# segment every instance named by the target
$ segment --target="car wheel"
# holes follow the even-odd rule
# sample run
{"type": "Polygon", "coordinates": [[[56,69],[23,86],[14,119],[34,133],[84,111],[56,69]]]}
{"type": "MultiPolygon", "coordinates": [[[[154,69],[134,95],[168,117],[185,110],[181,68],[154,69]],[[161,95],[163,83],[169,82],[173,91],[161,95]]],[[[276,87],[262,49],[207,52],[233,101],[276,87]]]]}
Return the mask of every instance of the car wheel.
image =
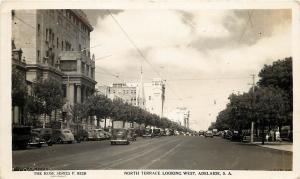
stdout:
{"type": "Polygon", "coordinates": [[[42,144],[37,144],[37,147],[40,148],[42,147],[42,144]]]}
{"type": "Polygon", "coordinates": [[[111,145],[114,145],[114,142],[111,142],[111,145]]]}
{"type": "Polygon", "coordinates": [[[52,144],[53,146],[52,141],[51,141],[47,143],[48,146],[52,146],[52,144]]]}
{"type": "Polygon", "coordinates": [[[60,144],[64,143],[63,142],[62,139],[58,138],[60,139],[57,139],[57,143],[60,144]]]}

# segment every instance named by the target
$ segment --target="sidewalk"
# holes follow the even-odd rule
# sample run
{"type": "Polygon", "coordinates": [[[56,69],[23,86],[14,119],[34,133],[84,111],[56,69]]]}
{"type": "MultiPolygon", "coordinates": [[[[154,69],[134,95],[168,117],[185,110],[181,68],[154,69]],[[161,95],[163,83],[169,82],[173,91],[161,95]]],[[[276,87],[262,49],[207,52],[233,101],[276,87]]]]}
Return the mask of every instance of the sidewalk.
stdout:
{"type": "Polygon", "coordinates": [[[254,144],[255,144],[262,147],[270,148],[278,150],[293,152],[293,143],[289,142],[281,141],[283,142],[265,142],[265,144],[263,145],[261,145],[261,142],[254,142],[254,144]]]}

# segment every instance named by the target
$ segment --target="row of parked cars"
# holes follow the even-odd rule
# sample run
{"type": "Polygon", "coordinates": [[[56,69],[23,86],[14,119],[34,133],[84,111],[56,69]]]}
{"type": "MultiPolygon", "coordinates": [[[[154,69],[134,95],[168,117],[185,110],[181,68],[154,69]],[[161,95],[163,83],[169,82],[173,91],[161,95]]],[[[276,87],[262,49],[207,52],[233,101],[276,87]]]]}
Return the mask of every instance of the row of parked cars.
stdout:
{"type": "Polygon", "coordinates": [[[51,146],[53,144],[60,144],[67,143],[72,144],[70,143],[92,140],[106,140],[111,138],[111,133],[103,130],[103,129],[81,130],[77,130],[75,134],[69,129],[63,129],[41,128],[36,128],[32,129],[31,127],[27,126],[21,126],[19,127],[13,127],[12,136],[12,141],[13,149],[23,149],[27,147],[28,146],[38,147],[42,147],[43,144],[48,144],[46,145],[51,146]]]}
{"type": "Polygon", "coordinates": [[[13,138],[12,136],[13,149],[23,149],[29,146],[40,147],[44,144],[50,146],[54,144],[70,143],[85,141],[89,141],[110,140],[112,145],[117,144],[128,144],[132,141],[136,141],[137,137],[141,137],[145,138],[149,137],[151,138],[165,136],[180,135],[176,133],[178,131],[159,129],[151,129],[147,128],[142,130],[137,130],[133,128],[127,129],[119,128],[110,130],[110,132],[106,131],[102,129],[80,130],[73,131],[69,129],[63,129],[41,128],[33,128],[26,126],[21,126],[17,127],[13,127],[13,132],[12,130],[13,138]]]}

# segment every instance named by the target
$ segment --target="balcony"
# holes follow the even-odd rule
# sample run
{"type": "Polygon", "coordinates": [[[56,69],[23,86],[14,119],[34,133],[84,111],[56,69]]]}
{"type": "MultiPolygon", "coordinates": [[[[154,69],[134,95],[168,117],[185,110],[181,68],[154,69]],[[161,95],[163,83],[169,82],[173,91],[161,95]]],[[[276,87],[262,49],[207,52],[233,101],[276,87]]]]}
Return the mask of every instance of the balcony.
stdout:
{"type": "Polygon", "coordinates": [[[94,70],[90,70],[95,68],[95,61],[90,58],[80,51],[62,51],[64,52],[59,53],[60,63],[60,69],[65,73],[69,75],[81,75],[89,78],[94,80],[94,70]]]}
{"type": "Polygon", "coordinates": [[[85,55],[82,51],[63,51],[59,53],[59,56],[61,61],[68,60],[80,60],[85,63],[91,65],[93,67],[95,67],[95,61],[94,61],[89,57],[85,55]]]}

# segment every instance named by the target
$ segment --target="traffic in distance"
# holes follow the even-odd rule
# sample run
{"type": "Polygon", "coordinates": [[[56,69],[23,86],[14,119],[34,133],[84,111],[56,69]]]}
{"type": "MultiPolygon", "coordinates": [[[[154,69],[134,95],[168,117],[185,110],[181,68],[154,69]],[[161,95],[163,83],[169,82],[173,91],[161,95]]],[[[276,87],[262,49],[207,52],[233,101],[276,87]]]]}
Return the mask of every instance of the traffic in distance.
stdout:
{"type": "MultiPolygon", "coordinates": [[[[194,131],[190,132],[184,132],[171,129],[151,128],[140,129],[130,128],[127,129],[123,128],[117,128],[113,129],[109,128],[105,129],[98,128],[100,129],[82,130],[73,131],[70,129],[62,129],[42,128],[20,127],[21,128],[15,127],[13,130],[13,136],[12,145],[13,149],[25,149],[28,147],[34,147],[51,146],[54,144],[66,144],[79,143],[83,141],[93,141],[110,140],[111,145],[120,144],[124,144],[128,145],[132,142],[137,140],[137,137],[146,138],[151,138],[165,136],[176,136],[180,135],[187,136],[202,136],[206,138],[212,138],[215,136],[220,136],[225,139],[228,139],[232,141],[246,142],[250,142],[250,130],[244,130],[240,131],[234,130],[230,130],[218,131],[217,129],[207,130],[201,130],[198,132],[194,131]]],[[[289,135],[283,131],[280,136],[272,140],[289,140],[289,135]]],[[[253,137],[253,141],[260,141],[261,139],[254,132],[253,137]]]]}

